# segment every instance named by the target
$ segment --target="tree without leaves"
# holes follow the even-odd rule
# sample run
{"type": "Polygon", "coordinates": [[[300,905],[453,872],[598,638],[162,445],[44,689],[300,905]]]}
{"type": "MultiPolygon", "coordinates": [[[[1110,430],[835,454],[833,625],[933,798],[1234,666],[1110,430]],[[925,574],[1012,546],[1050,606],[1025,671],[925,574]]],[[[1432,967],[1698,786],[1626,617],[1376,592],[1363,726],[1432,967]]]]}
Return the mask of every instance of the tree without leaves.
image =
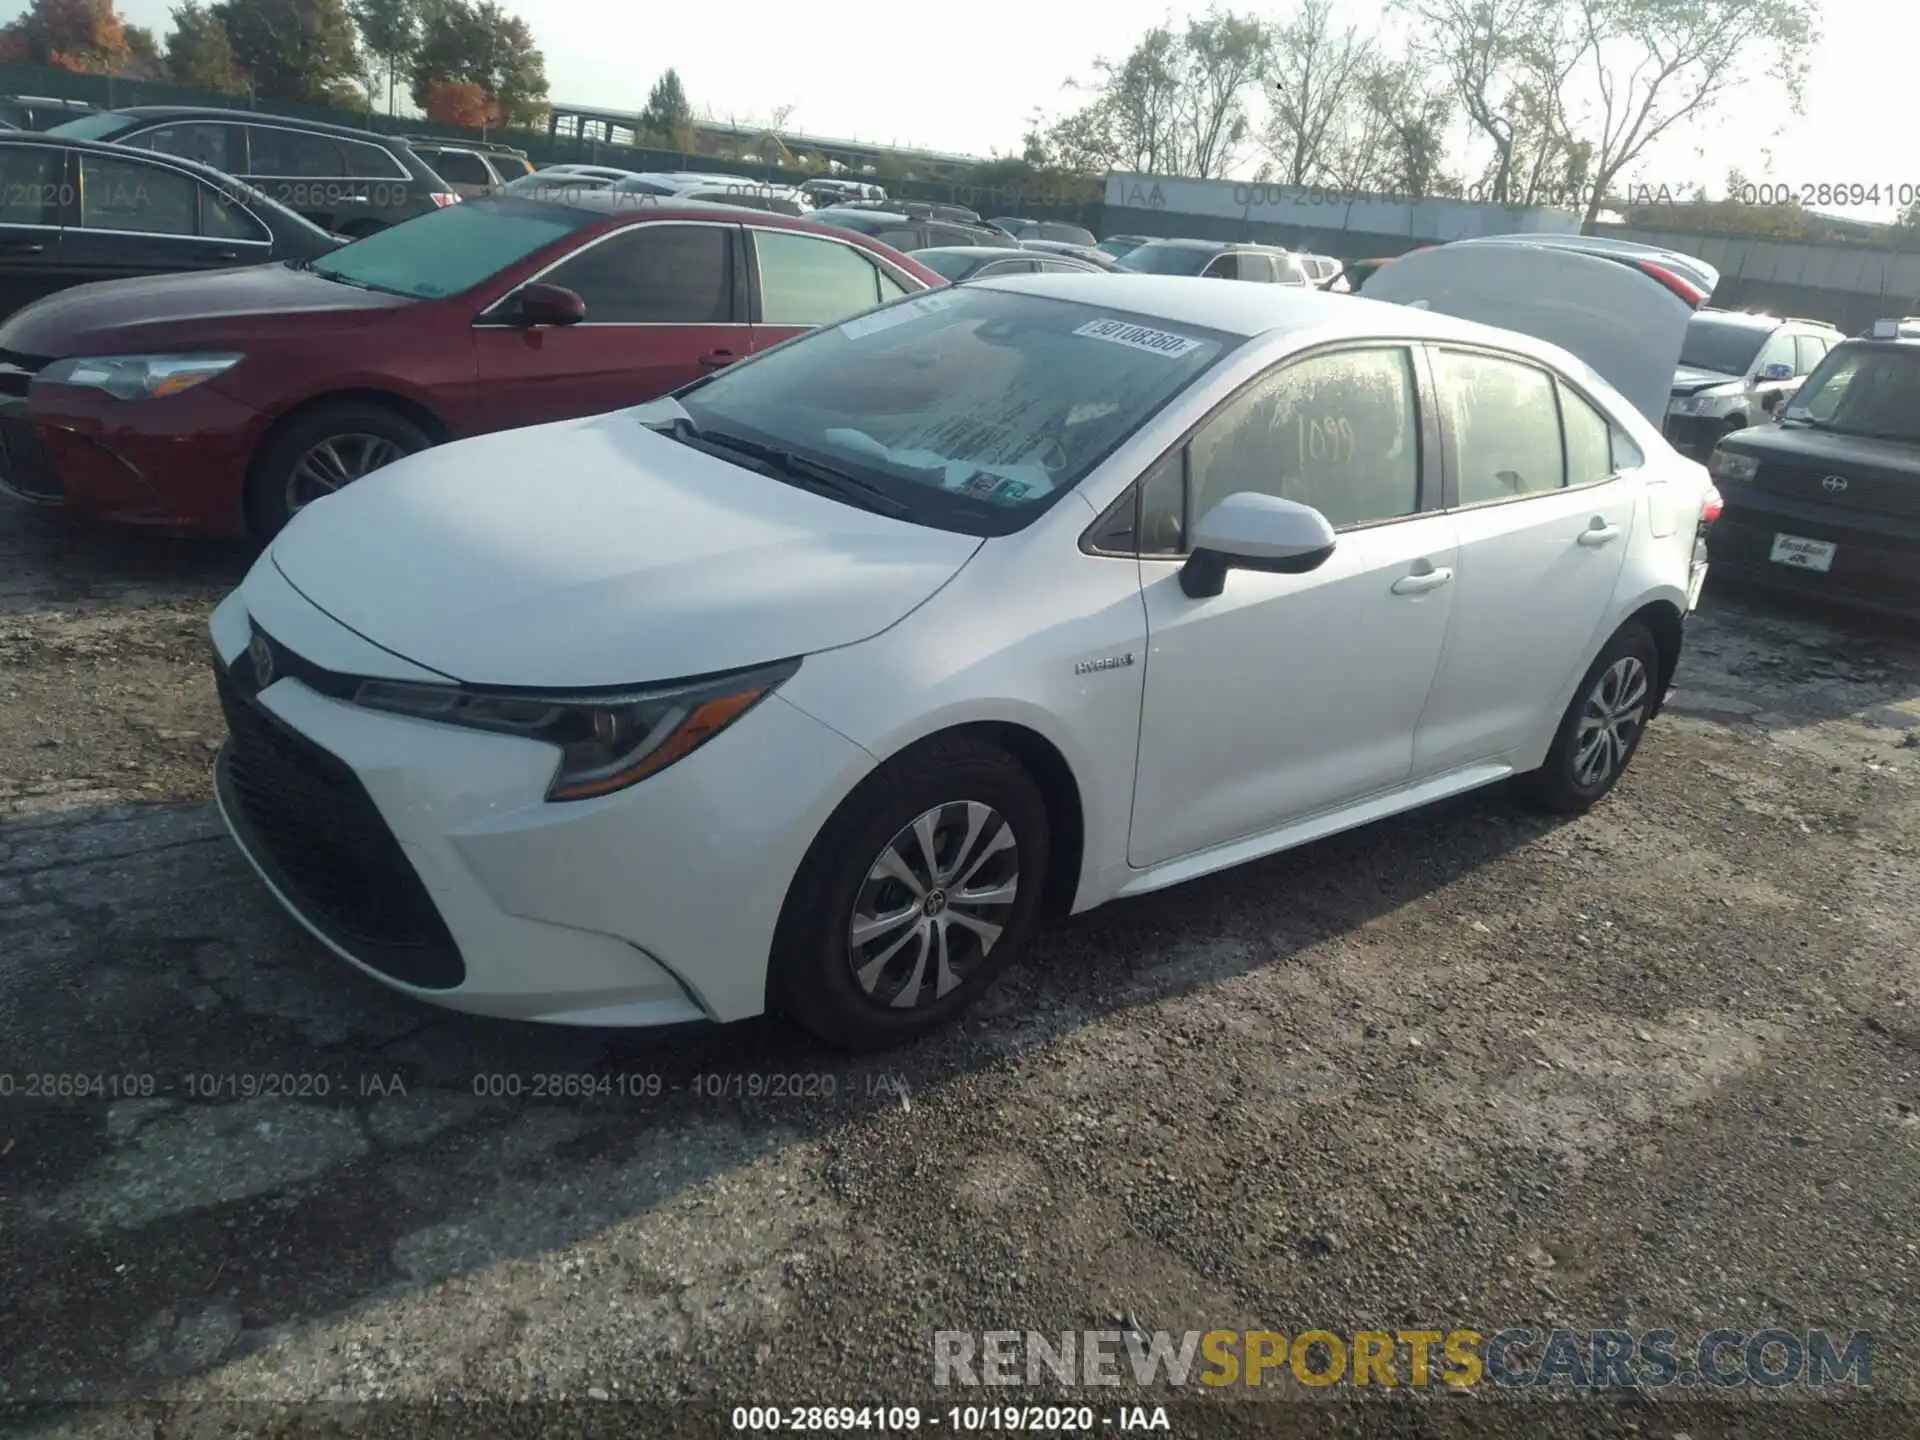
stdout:
{"type": "Polygon", "coordinates": [[[410,70],[412,97],[424,110],[432,84],[440,80],[476,85],[498,111],[500,123],[510,125],[532,124],[547,107],[547,85],[543,58],[526,23],[488,0],[476,5],[463,0],[435,0],[425,10],[421,43],[410,70]]]}
{"type": "Polygon", "coordinates": [[[342,0],[215,0],[208,12],[223,26],[238,67],[251,78],[258,98],[356,109],[362,68],[353,22],[342,0]]]}
{"type": "Polygon", "coordinates": [[[202,3],[192,0],[172,10],[173,29],[166,38],[165,53],[168,78],[180,85],[229,94],[245,94],[251,83],[238,64],[224,27],[202,3]]]}
{"type": "Polygon", "coordinates": [[[1326,168],[1331,181],[1342,190],[1413,198],[1460,193],[1459,181],[1444,171],[1447,133],[1456,109],[1447,88],[1417,59],[1392,59],[1376,53],[1358,80],[1348,113],[1327,150],[1326,168]]]}
{"type": "Polygon", "coordinates": [[[1582,228],[1590,233],[1602,206],[1603,196],[1630,164],[1672,128],[1705,115],[1728,94],[1766,74],[1782,85],[1793,113],[1799,113],[1808,57],[1819,36],[1816,22],[1797,0],[1575,0],[1595,93],[1590,120],[1578,127],[1591,147],[1590,197],[1582,228]]]}
{"type": "Polygon", "coordinates": [[[113,74],[124,66],[130,53],[125,27],[110,0],[34,0],[25,13],[0,32],[0,57],[10,62],[48,66],[76,73],[113,74]]]}
{"type": "Polygon", "coordinates": [[[1227,12],[1210,12],[1205,18],[1190,21],[1177,56],[1179,68],[1176,96],[1177,135],[1184,140],[1186,172],[1209,178],[1223,177],[1237,164],[1239,148],[1249,132],[1245,97],[1268,67],[1272,41],[1271,30],[1261,21],[1227,12]]]}
{"type": "Polygon", "coordinates": [[[1279,165],[1278,181],[1296,186],[1331,179],[1332,151],[1355,116],[1356,102],[1374,63],[1374,46],[1351,25],[1337,31],[1333,25],[1334,0],[1304,0],[1293,17],[1273,30],[1267,86],[1271,101],[1271,117],[1265,145],[1279,165]]]}

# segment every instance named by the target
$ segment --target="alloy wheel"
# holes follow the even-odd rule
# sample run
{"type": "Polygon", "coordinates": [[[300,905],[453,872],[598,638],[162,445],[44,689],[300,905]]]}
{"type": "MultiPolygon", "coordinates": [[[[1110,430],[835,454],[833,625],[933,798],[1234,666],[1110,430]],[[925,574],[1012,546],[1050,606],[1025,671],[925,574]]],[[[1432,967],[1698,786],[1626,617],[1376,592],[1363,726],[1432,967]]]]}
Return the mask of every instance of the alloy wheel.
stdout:
{"type": "Polygon", "coordinates": [[[287,482],[286,509],[289,515],[296,513],[306,505],[406,455],[409,451],[391,439],[363,433],[329,436],[311,447],[292,468],[287,482]]]}
{"type": "Polygon", "coordinates": [[[961,985],[997,943],[1014,906],[1020,874],[1019,847],[1011,826],[995,808],[977,801],[956,801],[932,807],[900,830],[873,861],[856,896],[848,929],[849,960],[858,986],[874,1003],[897,1009],[925,1008],[939,1002],[961,985]]]}
{"type": "Polygon", "coordinates": [[[1589,693],[1578,724],[1573,750],[1572,767],[1576,783],[1589,790],[1603,783],[1624,766],[1646,717],[1650,687],[1647,670],[1638,657],[1626,656],[1614,662],[1600,677],[1589,693]]]}

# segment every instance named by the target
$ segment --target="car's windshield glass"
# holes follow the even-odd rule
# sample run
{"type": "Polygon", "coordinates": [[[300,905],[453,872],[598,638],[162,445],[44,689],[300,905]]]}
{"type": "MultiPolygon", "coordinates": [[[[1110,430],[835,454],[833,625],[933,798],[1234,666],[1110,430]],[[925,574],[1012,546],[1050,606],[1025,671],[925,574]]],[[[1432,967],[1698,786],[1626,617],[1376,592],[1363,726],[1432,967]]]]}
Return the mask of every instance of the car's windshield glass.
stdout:
{"type": "Polygon", "coordinates": [[[508,266],[600,217],[588,211],[524,201],[515,203],[475,202],[448,206],[358,240],[311,264],[314,272],[341,282],[420,299],[435,299],[464,292],[508,266]]]}
{"type": "Polygon", "coordinates": [[[98,140],[107,139],[137,123],[139,119],[115,112],[110,111],[78,117],[51,127],[45,132],[50,135],[85,140],[98,140]]]}
{"type": "Polygon", "coordinates": [[[1767,327],[1695,315],[1688,323],[1679,363],[1683,366],[1731,376],[1744,375],[1771,332],[1767,327]]]}
{"type": "Polygon", "coordinates": [[[1115,268],[1144,273],[1186,275],[1198,275],[1217,252],[1190,247],[1149,245],[1136,248],[1118,258],[1115,268]]]}
{"type": "Polygon", "coordinates": [[[962,250],[929,250],[915,253],[914,259],[951,281],[959,281],[989,260],[1003,258],[998,252],[983,250],[970,254],[962,250]]]}
{"type": "Polygon", "coordinates": [[[1011,533],[1077,484],[1122,441],[1207,370],[1236,341],[1209,329],[1049,298],[989,289],[943,289],[881,308],[775,349],[734,371],[699,382],[675,396],[701,435],[742,438],[858,478],[918,522],[980,535],[1011,533]]]}
{"type": "Polygon", "coordinates": [[[1800,388],[1785,413],[1785,420],[1802,422],[1845,433],[1920,442],[1920,348],[1885,348],[1842,345],[1834,349],[1800,388]]]}

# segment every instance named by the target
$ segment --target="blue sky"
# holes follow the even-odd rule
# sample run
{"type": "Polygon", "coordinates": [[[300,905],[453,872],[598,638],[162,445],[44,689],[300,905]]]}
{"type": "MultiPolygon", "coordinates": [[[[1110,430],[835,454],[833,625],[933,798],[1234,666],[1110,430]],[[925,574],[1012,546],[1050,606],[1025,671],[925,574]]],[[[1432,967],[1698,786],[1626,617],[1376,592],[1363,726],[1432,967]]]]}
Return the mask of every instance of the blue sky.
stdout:
{"type": "MultiPolygon", "coordinates": [[[[1205,7],[1169,8],[1164,0],[1109,0],[1087,7],[1037,5],[1028,0],[971,0],[963,7],[900,4],[895,0],[839,0],[835,5],[633,6],[626,0],[506,0],[507,7],[528,19],[545,53],[553,97],[559,101],[638,110],[658,73],[677,67],[696,107],[724,120],[763,121],[790,105],[789,127],[822,135],[978,154],[1015,149],[1036,106],[1054,114],[1075,103],[1063,81],[1088,74],[1096,55],[1122,56],[1146,28],[1205,7]]],[[[1804,117],[1792,117],[1776,94],[1731,95],[1711,119],[1663,146],[1639,178],[1706,182],[1717,195],[1729,166],[1780,184],[1879,184],[1886,193],[1920,187],[1920,150],[1905,119],[1898,73],[1920,46],[1920,7],[1876,0],[1832,0],[1816,5],[1826,33],[1815,54],[1804,117]]],[[[122,0],[123,15],[165,33],[168,0],[122,0]]],[[[1378,13],[1377,0],[1360,0],[1347,11],[1357,24],[1378,13]]],[[[1285,8],[1254,4],[1237,9],[1278,16],[1285,8]]]]}

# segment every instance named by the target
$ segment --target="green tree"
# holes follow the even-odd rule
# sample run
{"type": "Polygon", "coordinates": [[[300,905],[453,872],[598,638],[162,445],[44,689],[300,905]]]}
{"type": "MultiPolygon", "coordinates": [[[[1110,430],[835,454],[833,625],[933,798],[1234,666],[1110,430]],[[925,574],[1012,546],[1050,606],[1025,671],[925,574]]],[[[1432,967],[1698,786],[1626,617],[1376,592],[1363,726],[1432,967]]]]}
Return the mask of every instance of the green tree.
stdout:
{"type": "Polygon", "coordinates": [[[526,23],[488,0],[473,5],[466,0],[435,0],[425,11],[420,45],[410,67],[411,90],[415,103],[424,108],[437,85],[474,85],[505,125],[531,125],[546,109],[548,90],[543,58],[526,23]]]}
{"type": "Polygon", "coordinates": [[[367,52],[378,60],[384,71],[389,116],[394,113],[397,78],[411,63],[419,50],[422,38],[422,7],[419,0],[349,0],[349,9],[367,52]]]}
{"type": "Polygon", "coordinates": [[[225,29],[237,65],[251,78],[258,98],[357,109],[361,104],[359,80],[363,72],[353,21],[343,0],[215,0],[208,11],[225,29]]]}
{"type": "Polygon", "coordinates": [[[179,85],[230,94],[247,93],[251,82],[239,66],[224,26],[200,0],[190,0],[171,11],[174,27],[165,40],[165,55],[168,77],[179,85]]]}
{"type": "Polygon", "coordinates": [[[654,83],[640,117],[640,128],[644,135],[657,141],[684,146],[693,118],[692,109],[681,80],[675,69],[669,67],[654,83]]]}

